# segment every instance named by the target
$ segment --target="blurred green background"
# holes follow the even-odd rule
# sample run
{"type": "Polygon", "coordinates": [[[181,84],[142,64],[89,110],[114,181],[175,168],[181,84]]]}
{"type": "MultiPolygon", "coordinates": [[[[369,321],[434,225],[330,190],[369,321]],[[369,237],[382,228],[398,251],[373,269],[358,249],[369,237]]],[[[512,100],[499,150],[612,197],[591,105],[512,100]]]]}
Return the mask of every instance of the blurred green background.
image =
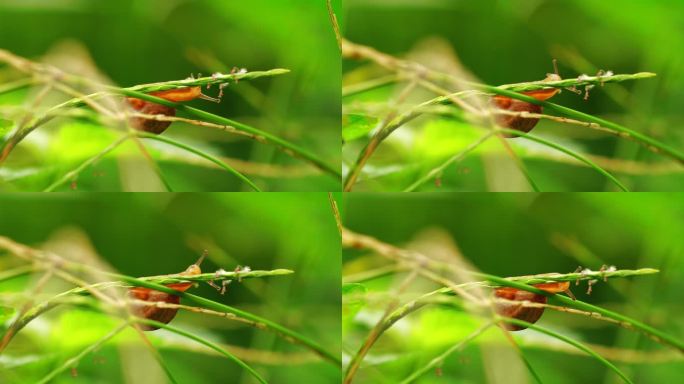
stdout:
{"type": "MultiPolygon", "coordinates": [[[[227,87],[221,105],[195,99],[189,105],[253,126],[306,148],[332,165],[339,164],[340,66],[339,52],[324,1],[300,0],[257,0],[247,1],[195,0],[94,1],[72,0],[44,1],[12,1],[0,1],[0,47],[27,58],[46,61],[80,75],[95,67],[116,85],[129,86],[144,83],[183,79],[193,74],[228,73],[234,66],[252,71],[285,68],[292,70],[289,74],[232,84],[227,87]]],[[[0,188],[8,190],[40,190],[114,140],[113,133],[96,124],[60,119],[31,134],[0,169],[0,188]]],[[[339,189],[339,180],[298,159],[285,155],[274,147],[212,129],[176,122],[163,134],[228,159],[237,169],[242,169],[266,190],[287,191],[323,191],[339,189]]],[[[150,141],[149,146],[175,191],[218,191],[241,190],[246,186],[232,176],[196,158],[162,144],[150,141]]],[[[160,186],[143,179],[153,177],[137,148],[131,144],[128,150],[106,158],[80,175],[77,185],[78,190],[157,190],[160,186]]],[[[31,91],[0,95],[0,107],[30,106],[37,93],[37,88],[31,91]]],[[[0,84],[16,78],[18,73],[0,65],[0,84]]],[[[55,93],[41,102],[43,107],[54,105],[66,97],[55,93]]],[[[4,124],[0,124],[0,135],[10,129],[9,112],[5,108],[4,124]]],[[[219,90],[214,87],[203,91],[215,97],[219,90]]],[[[335,0],[332,4],[339,10],[340,0],[335,0]]]]}
{"type": "MultiPolygon", "coordinates": [[[[348,229],[405,248],[427,229],[440,229],[453,239],[466,260],[482,272],[506,277],[553,272],[568,273],[581,266],[597,270],[604,264],[622,269],[651,268],[661,269],[659,274],[597,282],[591,295],[586,294],[586,283],[570,287],[578,299],[634,318],[680,339],[684,338],[684,309],[680,296],[684,286],[684,195],[671,193],[625,195],[598,193],[570,194],[375,194],[353,193],[344,196],[343,221],[348,229]]],[[[396,383],[471,333],[482,323],[467,313],[448,306],[431,305],[407,316],[381,337],[368,356],[357,377],[358,382],[396,383]]],[[[604,321],[547,309],[538,324],[597,348],[637,383],[677,382],[681,377],[684,360],[680,351],[604,321]],[[638,351],[632,357],[626,350],[638,351]]],[[[427,373],[418,383],[530,383],[534,381],[520,364],[517,356],[503,353],[507,344],[496,330],[491,330],[464,349],[445,359],[441,378],[433,371],[427,373]]],[[[556,384],[573,383],[620,383],[620,378],[583,353],[569,353],[574,348],[562,348],[563,344],[534,331],[514,332],[528,359],[543,381],[556,384]]],[[[407,272],[365,282],[367,305],[355,317],[344,322],[344,355],[354,354],[387,303],[382,293],[394,293],[407,272]]],[[[388,264],[386,259],[366,251],[343,250],[343,278],[388,264]]],[[[400,304],[436,288],[434,284],[420,278],[412,284],[400,304]]],[[[434,244],[435,249],[447,249],[441,244],[434,244]]]]}
{"type": "MultiPolygon", "coordinates": [[[[90,194],[41,196],[29,194],[0,196],[0,235],[31,246],[57,249],[66,257],[82,254],[82,235],[86,236],[102,260],[121,273],[133,276],[146,276],[182,272],[206,249],[210,254],[201,267],[205,273],[222,268],[231,272],[238,265],[264,270],[283,268],[295,270],[293,275],[268,278],[248,279],[230,284],[224,296],[206,284],[201,284],[189,292],[259,315],[301,333],[337,355],[340,350],[340,255],[339,234],[331,213],[328,196],[322,193],[275,194],[90,194]]],[[[73,306],[63,305],[44,314],[18,333],[0,359],[0,383],[27,383],[35,381],[86,347],[120,323],[100,314],[73,306]]],[[[339,383],[340,369],[302,347],[288,343],[271,333],[217,317],[180,311],[171,325],[238,349],[232,351],[261,373],[271,383],[339,383]]],[[[80,361],[75,378],[66,372],[53,382],[76,383],[163,383],[167,381],[132,329],[80,361]]],[[[163,330],[145,333],[157,346],[177,380],[182,383],[254,383],[254,379],[235,364],[197,344],[163,330]]],[[[15,293],[28,292],[41,274],[0,283],[0,297],[5,305],[25,302],[15,293]]],[[[35,300],[41,300],[72,287],[54,277],[35,300]]],[[[22,263],[17,257],[0,252],[0,272],[22,263]]]]}
{"type": "MultiPolygon", "coordinates": [[[[644,1],[542,0],[431,0],[423,1],[349,0],[344,2],[344,34],[350,41],[371,46],[383,52],[419,61],[432,68],[453,68],[458,61],[474,80],[493,85],[542,80],[546,73],[553,72],[552,58],[557,58],[562,78],[574,78],[583,73],[593,76],[600,69],[621,73],[656,72],[658,77],[593,88],[588,101],[567,90],[549,101],[615,122],[654,138],[680,151],[684,149],[683,113],[684,95],[684,52],[672,48],[684,46],[684,31],[681,20],[684,2],[671,0],[644,1]]],[[[431,115],[411,122],[394,132],[375,154],[355,190],[389,191],[402,189],[479,138],[484,133],[463,122],[431,115]]],[[[583,127],[544,120],[538,123],[532,133],[582,153],[594,155],[591,159],[612,172],[631,189],[642,191],[678,191],[684,189],[684,168],[661,155],[655,154],[635,143],[583,127]]],[[[443,190],[493,191],[524,191],[530,188],[497,140],[492,140],[460,163],[447,168],[441,178],[443,190]]],[[[508,140],[524,161],[532,177],[543,191],[592,191],[615,190],[604,177],[587,167],[568,163],[567,158],[556,151],[522,139],[508,140]]],[[[363,125],[348,114],[361,113],[369,117],[368,130],[387,113],[381,106],[401,93],[404,84],[344,98],[347,126],[361,130],[363,125]]],[[[343,64],[343,86],[358,83],[388,73],[364,62],[345,60],[343,64]]],[[[356,158],[366,139],[349,141],[343,150],[343,160],[348,167],[356,158]]],[[[407,99],[407,104],[416,104],[436,96],[417,87],[407,99]]],[[[440,189],[429,181],[420,190],[440,189]]]]}

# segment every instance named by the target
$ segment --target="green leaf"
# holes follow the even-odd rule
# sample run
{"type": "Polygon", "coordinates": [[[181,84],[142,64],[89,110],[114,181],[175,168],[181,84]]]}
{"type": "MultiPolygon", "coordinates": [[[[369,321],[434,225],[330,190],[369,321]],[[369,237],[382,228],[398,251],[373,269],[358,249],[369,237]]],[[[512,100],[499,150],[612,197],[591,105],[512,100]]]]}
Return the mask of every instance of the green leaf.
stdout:
{"type": "Polygon", "coordinates": [[[347,114],[343,116],[343,126],[342,135],[345,142],[356,140],[369,134],[377,124],[378,119],[370,116],[357,114],[347,114]]]}
{"type": "Polygon", "coordinates": [[[343,301],[342,310],[343,324],[347,324],[351,322],[356,315],[366,304],[366,298],[367,288],[362,284],[352,283],[342,285],[342,293],[343,301]]]}

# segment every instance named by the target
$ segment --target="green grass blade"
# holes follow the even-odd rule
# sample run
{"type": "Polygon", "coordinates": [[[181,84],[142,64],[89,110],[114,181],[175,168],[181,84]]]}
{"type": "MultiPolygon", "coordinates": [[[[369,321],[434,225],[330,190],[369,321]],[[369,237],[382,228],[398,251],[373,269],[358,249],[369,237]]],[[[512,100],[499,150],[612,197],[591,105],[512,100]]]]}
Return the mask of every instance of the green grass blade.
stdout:
{"type": "MultiPolygon", "coordinates": [[[[146,93],[174,89],[180,89],[193,86],[202,86],[235,83],[242,81],[275,76],[282,75],[290,73],[290,69],[278,68],[262,71],[252,71],[241,73],[242,72],[223,74],[214,74],[210,76],[195,78],[191,77],[183,80],[176,80],[153,83],[141,84],[135,86],[124,88],[129,90],[146,93]]],[[[74,78],[74,80],[79,82],[80,78],[74,78]]],[[[89,84],[94,83],[88,79],[89,84]]],[[[103,86],[101,83],[97,85],[103,86]]]]}
{"type": "Polygon", "coordinates": [[[35,266],[28,264],[30,265],[24,265],[14,268],[10,269],[0,272],[0,282],[7,281],[5,280],[10,280],[17,277],[29,274],[37,270],[35,266]]]}
{"type": "Polygon", "coordinates": [[[167,144],[175,146],[204,158],[218,165],[218,166],[231,173],[250,186],[255,191],[261,192],[261,190],[249,179],[241,173],[214,156],[190,146],[160,135],[156,135],[144,132],[135,133],[138,137],[150,139],[166,143],[167,144]]]}
{"type": "Polygon", "coordinates": [[[604,127],[611,128],[620,133],[621,136],[628,136],[659,152],[663,153],[674,159],[680,163],[684,164],[684,153],[654,139],[640,133],[618,124],[581,112],[556,104],[548,102],[544,102],[542,105],[549,109],[570,117],[596,123],[604,127]]]}
{"type": "Polygon", "coordinates": [[[528,370],[538,384],[543,384],[543,382],[540,377],[534,369],[522,350],[518,349],[519,355],[528,370]]]}
{"type": "Polygon", "coordinates": [[[498,317],[499,320],[505,322],[532,329],[565,342],[583,351],[613,371],[624,380],[623,381],[629,384],[633,384],[633,382],[618,368],[613,364],[583,344],[575,340],[545,328],[533,324],[528,322],[512,318],[502,317],[498,317]]]}
{"type": "Polygon", "coordinates": [[[67,183],[86,168],[99,160],[109,153],[111,152],[128,139],[131,137],[127,135],[116,140],[94,156],[86,160],[78,166],[72,170],[68,172],[59,179],[54,182],[43,190],[43,192],[52,192],[57,188],[67,183]]]}
{"type": "Polygon", "coordinates": [[[522,160],[513,150],[505,138],[501,137],[499,139],[502,143],[502,145],[507,152],[508,152],[510,156],[529,184],[534,192],[541,192],[540,188],[539,188],[522,160]]]}
{"type": "Polygon", "coordinates": [[[493,323],[488,323],[478,329],[433,359],[429,363],[415,371],[401,382],[400,384],[408,384],[416,380],[426,373],[441,365],[446,358],[452,354],[464,348],[469,343],[483,333],[493,325],[493,323]]]}
{"type": "Polygon", "coordinates": [[[193,334],[172,326],[156,321],[137,317],[130,320],[139,323],[161,328],[180,335],[193,340],[206,346],[216,351],[233,361],[247,371],[261,383],[267,384],[267,381],[260,376],[259,373],[237,357],[218,345],[202,337],[193,334]]]}
{"type": "Polygon", "coordinates": [[[79,361],[89,353],[97,349],[125,329],[130,323],[124,323],[113,330],[94,343],[89,346],[75,356],[65,362],[50,372],[37,383],[40,384],[44,384],[53,380],[57,375],[71,367],[79,361]]]}
{"type": "Polygon", "coordinates": [[[622,190],[628,192],[629,190],[616,178],[611,174],[592,161],[576,152],[547,140],[525,133],[516,130],[503,128],[496,128],[500,131],[512,135],[523,137],[527,139],[544,145],[553,148],[566,154],[586,164],[598,172],[605,176],[622,190]]]}
{"type": "Polygon", "coordinates": [[[350,85],[342,87],[342,97],[347,97],[379,88],[392,84],[400,80],[400,77],[391,73],[390,75],[372,79],[371,80],[360,83],[350,85]]]}
{"type": "Polygon", "coordinates": [[[552,81],[544,80],[512,84],[500,85],[498,88],[519,92],[529,91],[552,88],[556,88],[581,87],[589,85],[602,86],[609,83],[613,83],[650,78],[657,76],[657,73],[647,72],[640,72],[632,74],[619,74],[596,76],[585,76],[581,79],[577,78],[571,78],[552,81]]]}
{"type": "MultiPolygon", "coordinates": [[[[170,369],[166,363],[157,349],[155,349],[150,343],[149,347],[155,359],[163,370],[170,381],[174,384],[179,384],[178,382],[173,375],[170,369]]],[[[139,330],[139,332],[144,332],[141,330],[139,330]]]]}
{"type": "Polygon", "coordinates": [[[0,86],[0,94],[10,93],[30,86],[36,84],[35,80],[28,78],[23,78],[10,82],[4,84],[0,86]]]}
{"type": "Polygon", "coordinates": [[[491,132],[486,134],[476,141],[474,142],[464,149],[451,157],[446,161],[430,171],[425,175],[417,180],[412,184],[404,189],[403,192],[411,192],[426,182],[432,179],[442,172],[450,165],[460,161],[486,141],[494,134],[491,132]]]}

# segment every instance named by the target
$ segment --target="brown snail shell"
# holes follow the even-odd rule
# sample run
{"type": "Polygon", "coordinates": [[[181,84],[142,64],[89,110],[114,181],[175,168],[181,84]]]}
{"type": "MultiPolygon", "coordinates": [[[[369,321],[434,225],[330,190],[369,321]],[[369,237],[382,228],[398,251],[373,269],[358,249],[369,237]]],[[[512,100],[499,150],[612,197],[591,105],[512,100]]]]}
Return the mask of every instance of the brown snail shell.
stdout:
{"type": "MultiPolygon", "coordinates": [[[[216,102],[221,101],[202,94],[200,86],[189,87],[152,92],[148,94],[173,102],[182,102],[200,98],[216,102]]],[[[158,115],[175,116],[176,112],[175,108],[135,98],[127,98],[128,104],[137,112],[150,115],[158,115]]],[[[162,121],[137,117],[133,117],[129,119],[129,124],[135,129],[157,134],[164,132],[171,124],[171,121],[162,121]]]]}
{"type": "MultiPolygon", "coordinates": [[[[136,316],[168,324],[177,314],[179,308],[161,308],[154,305],[136,304],[131,305],[131,312],[136,316]]],[[[143,287],[134,287],[129,290],[128,294],[129,298],[139,300],[151,302],[162,302],[172,304],[179,304],[181,300],[179,296],[143,287]]],[[[199,265],[204,257],[203,255],[198,262],[188,267],[181,275],[192,276],[202,274],[199,265]]],[[[178,291],[183,292],[192,287],[193,283],[177,283],[165,285],[167,287],[178,291]]],[[[138,324],[141,329],[145,331],[152,331],[160,328],[145,324],[138,324]]]]}
{"type": "MultiPolygon", "coordinates": [[[[530,131],[535,127],[539,120],[538,118],[524,118],[520,116],[516,116],[503,114],[497,114],[495,118],[496,124],[502,127],[512,129],[526,133],[530,131]]],[[[492,104],[497,108],[514,112],[526,112],[539,114],[543,111],[541,106],[515,99],[495,96],[492,100],[492,104]]],[[[511,138],[518,137],[515,135],[503,133],[504,137],[511,138]]]]}
{"type": "MultiPolygon", "coordinates": [[[[510,287],[501,287],[494,290],[495,297],[511,301],[520,301],[521,303],[507,302],[497,302],[495,306],[496,312],[500,315],[532,323],[537,322],[544,312],[544,307],[525,307],[522,302],[527,301],[534,303],[547,304],[547,297],[543,295],[510,287]]],[[[570,282],[557,282],[553,283],[535,284],[534,287],[551,293],[568,292],[570,282]]],[[[502,326],[509,331],[518,331],[528,328],[515,324],[502,322],[502,326]]]]}
{"type": "MultiPolygon", "coordinates": [[[[128,102],[133,108],[137,112],[150,115],[158,115],[175,116],[175,108],[170,107],[150,102],[135,98],[127,98],[128,102]]],[[[172,121],[163,121],[143,118],[141,117],[131,117],[129,120],[129,124],[135,129],[156,134],[159,134],[163,132],[171,125],[172,121]]]]}
{"type": "MultiPolygon", "coordinates": [[[[494,95],[491,100],[492,107],[513,112],[526,112],[536,114],[542,114],[542,106],[500,95],[494,95]]],[[[502,127],[512,129],[526,133],[530,131],[535,127],[539,120],[538,118],[529,118],[498,113],[495,117],[496,124],[502,127]]],[[[550,88],[531,91],[522,92],[522,94],[532,97],[540,101],[545,101],[561,91],[556,88],[550,88]]],[[[561,80],[560,76],[556,74],[548,74],[544,81],[556,81],[561,80]]],[[[513,138],[518,137],[515,135],[507,134],[503,134],[504,137],[513,138]]]]}

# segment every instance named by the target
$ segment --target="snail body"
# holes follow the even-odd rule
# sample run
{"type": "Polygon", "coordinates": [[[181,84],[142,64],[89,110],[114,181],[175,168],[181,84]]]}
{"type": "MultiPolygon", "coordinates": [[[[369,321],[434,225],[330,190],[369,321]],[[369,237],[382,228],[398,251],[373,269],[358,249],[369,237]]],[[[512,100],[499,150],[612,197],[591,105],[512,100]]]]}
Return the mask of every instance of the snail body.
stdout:
{"type": "MultiPolygon", "coordinates": [[[[542,113],[542,106],[500,95],[496,95],[492,97],[490,104],[495,108],[512,112],[526,112],[536,114],[542,113]]],[[[495,117],[496,124],[502,127],[516,130],[525,133],[529,132],[535,127],[540,118],[533,118],[503,114],[499,113],[495,117]]],[[[523,95],[532,97],[540,101],[544,101],[556,95],[561,90],[556,88],[544,89],[522,92],[523,95]]],[[[554,61],[555,73],[547,75],[543,82],[561,81],[561,78],[558,72],[555,60],[554,61]]],[[[511,138],[518,137],[515,135],[504,134],[505,137],[511,138]]]]}
{"type": "MultiPolygon", "coordinates": [[[[154,92],[150,92],[149,95],[157,97],[173,102],[184,102],[200,98],[216,102],[221,100],[204,95],[201,91],[201,87],[197,86],[193,87],[187,87],[154,92]]],[[[175,108],[136,98],[126,98],[129,105],[137,112],[149,115],[156,115],[175,116],[176,112],[175,108]]],[[[164,132],[170,126],[172,122],[149,119],[138,117],[130,117],[129,124],[135,129],[157,134],[164,132]]]]}
{"type": "MultiPolygon", "coordinates": [[[[497,302],[495,306],[496,312],[500,315],[532,323],[537,322],[544,312],[544,307],[527,307],[522,304],[524,300],[532,303],[547,304],[547,296],[510,287],[501,287],[494,290],[494,295],[496,298],[508,300],[507,302],[497,302]],[[522,303],[515,303],[517,301],[522,303]]],[[[555,282],[551,283],[535,284],[534,287],[550,293],[554,293],[569,292],[569,282],[555,282]]],[[[510,331],[518,331],[528,328],[517,324],[503,323],[503,327],[510,331]]]]}
{"type": "MultiPolygon", "coordinates": [[[[175,108],[135,98],[128,98],[127,100],[130,106],[137,112],[148,115],[156,115],[175,116],[176,112],[175,108]]],[[[135,129],[156,134],[159,134],[163,132],[169,127],[172,122],[170,121],[165,121],[149,119],[134,116],[129,118],[129,124],[135,129]]]]}
{"type": "MultiPolygon", "coordinates": [[[[154,305],[147,305],[135,303],[131,306],[132,313],[136,316],[168,324],[177,314],[178,308],[161,308],[154,305]]],[[[181,300],[179,296],[143,287],[134,287],[128,290],[128,296],[132,299],[150,302],[161,302],[171,304],[179,304],[181,300]]],[[[178,275],[183,276],[195,276],[201,274],[200,265],[205,256],[203,255],[198,261],[190,266],[183,272],[178,275]]],[[[192,282],[186,283],[176,283],[164,285],[167,287],[180,292],[184,292],[193,286],[192,282]]],[[[145,331],[151,331],[159,328],[145,324],[139,324],[140,328],[145,331]]]]}

